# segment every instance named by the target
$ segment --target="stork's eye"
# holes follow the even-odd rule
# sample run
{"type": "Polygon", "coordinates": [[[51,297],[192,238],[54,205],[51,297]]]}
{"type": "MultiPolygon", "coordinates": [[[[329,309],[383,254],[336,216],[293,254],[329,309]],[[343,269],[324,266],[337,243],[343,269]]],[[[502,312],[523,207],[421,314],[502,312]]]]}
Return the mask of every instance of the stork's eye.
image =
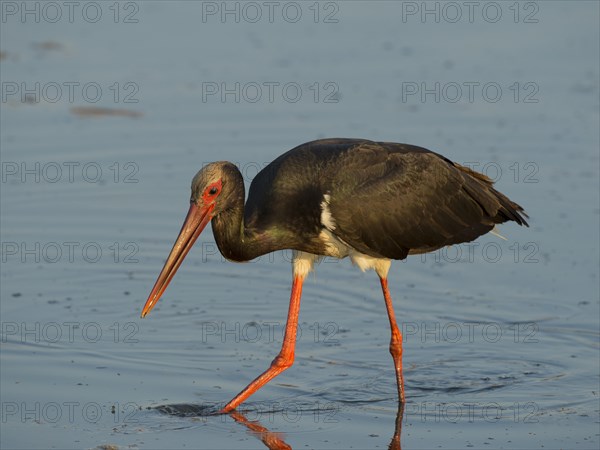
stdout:
{"type": "Polygon", "coordinates": [[[204,200],[212,202],[216,197],[216,196],[220,194],[222,186],[220,180],[217,181],[212,183],[205,187],[203,195],[204,200]]]}

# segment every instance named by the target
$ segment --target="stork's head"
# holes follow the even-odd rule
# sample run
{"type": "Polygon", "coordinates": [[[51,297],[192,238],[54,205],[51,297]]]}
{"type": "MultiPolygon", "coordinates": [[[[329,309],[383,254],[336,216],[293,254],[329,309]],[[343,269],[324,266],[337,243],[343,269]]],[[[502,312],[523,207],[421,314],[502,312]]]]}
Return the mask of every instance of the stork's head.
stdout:
{"type": "Polygon", "coordinates": [[[235,172],[239,173],[233,164],[228,162],[215,162],[205,166],[192,178],[190,206],[183,225],[164,266],[149,296],[140,317],[145,317],[156,304],[164,292],[187,254],[201,233],[211,219],[225,209],[235,191],[235,183],[232,178],[235,172]]]}

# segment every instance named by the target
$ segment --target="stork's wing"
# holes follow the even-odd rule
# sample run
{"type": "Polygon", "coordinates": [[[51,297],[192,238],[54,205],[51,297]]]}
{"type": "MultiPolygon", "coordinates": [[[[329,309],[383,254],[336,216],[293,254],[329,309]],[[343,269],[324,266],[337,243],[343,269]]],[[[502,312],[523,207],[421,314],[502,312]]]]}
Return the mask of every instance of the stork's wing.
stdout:
{"type": "Polygon", "coordinates": [[[410,253],[421,253],[434,250],[448,245],[471,241],[488,232],[498,223],[514,221],[521,225],[527,225],[522,208],[492,187],[492,182],[487,177],[452,162],[435,153],[420,148],[400,144],[368,142],[350,152],[345,153],[342,162],[344,170],[332,176],[330,201],[329,206],[334,223],[333,233],[359,251],[370,255],[395,259],[403,259],[410,253]]]}

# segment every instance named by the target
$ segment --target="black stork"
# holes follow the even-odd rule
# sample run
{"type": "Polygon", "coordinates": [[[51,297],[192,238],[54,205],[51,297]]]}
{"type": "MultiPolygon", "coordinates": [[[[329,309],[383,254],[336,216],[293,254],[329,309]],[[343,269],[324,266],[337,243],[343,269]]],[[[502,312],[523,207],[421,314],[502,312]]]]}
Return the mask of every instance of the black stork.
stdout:
{"type": "Polygon", "coordinates": [[[511,221],[527,226],[523,208],[496,190],[488,177],[451,161],[440,154],[412,145],[355,139],[322,139],[303,144],[281,155],[257,174],[251,184],[247,202],[242,175],[233,163],[223,161],[207,164],[192,179],[190,207],[178,237],[140,315],[144,318],[157,303],[185,257],[204,228],[211,221],[215,240],[222,255],[230,261],[243,262],[276,250],[293,249],[293,279],[289,309],[282,348],[267,370],[255,379],[223,408],[221,412],[230,412],[269,381],[293,364],[300,303],[303,282],[315,263],[325,256],[340,258],[349,257],[361,270],[374,269],[379,277],[391,328],[390,352],[394,360],[399,400],[402,404],[405,400],[402,367],[402,336],[397,324],[388,287],[387,275],[392,260],[403,260],[409,255],[434,251],[443,247],[471,241],[488,232],[493,232],[496,224],[511,221]]]}

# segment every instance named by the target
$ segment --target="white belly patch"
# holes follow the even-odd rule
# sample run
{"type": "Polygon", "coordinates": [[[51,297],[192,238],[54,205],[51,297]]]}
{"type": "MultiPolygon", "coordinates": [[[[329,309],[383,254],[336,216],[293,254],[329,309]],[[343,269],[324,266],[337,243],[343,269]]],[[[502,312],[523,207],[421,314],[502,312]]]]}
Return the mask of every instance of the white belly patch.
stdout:
{"type": "MultiPolygon", "coordinates": [[[[391,260],[386,258],[378,258],[367,255],[357,251],[341,239],[333,234],[336,227],[336,223],[335,219],[332,215],[329,206],[330,196],[326,194],[321,203],[321,224],[323,228],[319,234],[319,238],[325,249],[325,255],[341,259],[349,256],[353,264],[363,271],[370,270],[375,270],[378,275],[383,278],[387,277],[388,272],[391,264],[391,260]]],[[[320,260],[322,256],[304,252],[295,251],[293,257],[293,271],[295,276],[300,275],[304,276],[313,269],[314,263],[320,260]]]]}

